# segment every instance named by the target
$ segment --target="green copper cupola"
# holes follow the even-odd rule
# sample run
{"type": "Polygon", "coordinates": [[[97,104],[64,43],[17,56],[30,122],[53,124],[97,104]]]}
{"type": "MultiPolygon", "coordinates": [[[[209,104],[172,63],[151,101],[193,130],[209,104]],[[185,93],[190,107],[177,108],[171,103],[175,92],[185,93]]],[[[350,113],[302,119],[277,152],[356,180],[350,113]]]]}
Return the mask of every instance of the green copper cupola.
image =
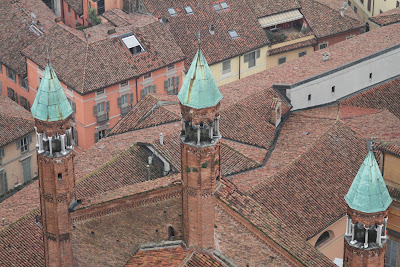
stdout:
{"type": "Polygon", "coordinates": [[[41,81],[33,104],[31,110],[33,117],[39,120],[48,122],[52,122],[64,120],[73,113],[73,111],[67,99],[63,89],[59,81],[55,72],[50,63],[48,63],[45,69],[44,74],[41,81]]]}
{"type": "Polygon", "coordinates": [[[197,109],[207,108],[216,106],[220,101],[222,99],[222,95],[219,90],[213,77],[204,55],[199,47],[196,53],[185,79],[178,95],[181,104],[187,106],[197,109]]]}
{"type": "Polygon", "coordinates": [[[345,199],[350,208],[365,213],[373,213],[387,210],[392,201],[381,173],[379,167],[372,150],[372,141],[369,141],[368,146],[368,153],[357,174],[348,192],[345,197],[345,199]]]}

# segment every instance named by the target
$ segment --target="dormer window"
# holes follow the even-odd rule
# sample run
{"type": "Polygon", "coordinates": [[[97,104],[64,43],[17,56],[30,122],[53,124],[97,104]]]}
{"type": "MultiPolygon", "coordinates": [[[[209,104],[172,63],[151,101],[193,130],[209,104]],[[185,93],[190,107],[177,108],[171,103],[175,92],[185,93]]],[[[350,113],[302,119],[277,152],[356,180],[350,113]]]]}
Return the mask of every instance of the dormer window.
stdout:
{"type": "Polygon", "coordinates": [[[128,35],[121,38],[124,43],[127,47],[131,53],[133,55],[137,54],[145,50],[143,48],[140,44],[136,37],[135,37],[132,33],[128,35]]]}
{"type": "Polygon", "coordinates": [[[175,8],[168,8],[168,11],[171,16],[176,16],[177,14],[175,10],[173,9],[175,8]]]}
{"type": "Polygon", "coordinates": [[[232,39],[235,39],[239,37],[236,31],[237,30],[232,30],[228,31],[229,34],[232,39]]]}
{"type": "Polygon", "coordinates": [[[184,7],[184,8],[187,14],[193,14],[193,11],[191,7],[189,6],[188,6],[184,7]]]}

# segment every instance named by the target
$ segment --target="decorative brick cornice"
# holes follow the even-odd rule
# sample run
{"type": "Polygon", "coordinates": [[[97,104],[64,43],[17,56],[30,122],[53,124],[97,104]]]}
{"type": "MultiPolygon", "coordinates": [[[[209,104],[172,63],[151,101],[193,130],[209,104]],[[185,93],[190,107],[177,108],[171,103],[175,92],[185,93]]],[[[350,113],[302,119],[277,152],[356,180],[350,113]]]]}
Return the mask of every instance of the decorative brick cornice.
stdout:
{"type": "Polygon", "coordinates": [[[373,213],[366,213],[355,210],[348,207],[347,212],[347,214],[349,214],[351,218],[353,223],[358,223],[358,222],[362,223],[367,227],[371,225],[378,224],[383,224],[384,218],[388,216],[388,212],[387,210],[385,211],[373,213]]]}
{"type": "Polygon", "coordinates": [[[118,212],[121,212],[129,209],[133,209],[141,207],[171,199],[177,198],[182,196],[182,187],[179,185],[168,188],[163,188],[155,191],[149,192],[142,194],[136,194],[126,198],[122,198],[103,203],[98,204],[94,206],[90,206],[82,210],[78,210],[72,214],[72,218],[71,219],[72,223],[75,223],[100,217],[118,212]]]}

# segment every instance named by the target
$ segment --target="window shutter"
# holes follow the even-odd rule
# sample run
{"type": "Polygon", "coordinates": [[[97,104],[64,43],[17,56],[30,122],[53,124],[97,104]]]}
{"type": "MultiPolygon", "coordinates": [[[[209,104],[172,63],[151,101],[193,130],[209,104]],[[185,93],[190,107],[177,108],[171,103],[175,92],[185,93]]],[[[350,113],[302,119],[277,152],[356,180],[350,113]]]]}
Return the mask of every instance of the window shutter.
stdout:
{"type": "Polygon", "coordinates": [[[15,92],[14,91],[15,95],[15,99],[14,97],[15,101],[16,102],[18,103],[18,94],[15,92]]]}
{"type": "Polygon", "coordinates": [[[168,87],[168,79],[164,81],[164,90],[167,91],[168,87]]]}
{"type": "Polygon", "coordinates": [[[3,181],[4,189],[3,193],[6,193],[8,191],[8,187],[7,174],[5,171],[3,174],[3,181]]]}
{"type": "MultiPolygon", "coordinates": [[[[2,94],[2,82],[0,80],[0,94],[2,94]]],[[[1,65],[0,67],[1,69],[1,65]]],[[[1,71],[0,70],[0,72],[1,72],[1,71]]]]}
{"type": "Polygon", "coordinates": [[[109,112],[110,110],[110,102],[108,101],[106,101],[106,112],[109,112]]]}
{"type": "Polygon", "coordinates": [[[175,88],[178,89],[179,87],[179,76],[175,77],[175,88]]]}
{"type": "Polygon", "coordinates": [[[260,50],[257,50],[256,53],[256,58],[259,58],[260,56],[260,50]]]}
{"type": "Polygon", "coordinates": [[[12,97],[11,88],[7,87],[7,91],[8,97],[12,98],[10,97],[12,97]]]}
{"type": "Polygon", "coordinates": [[[21,148],[21,139],[18,139],[16,143],[17,145],[17,149],[20,150],[21,148]]]}
{"type": "Polygon", "coordinates": [[[145,97],[144,96],[144,89],[143,89],[139,92],[141,92],[141,98],[145,97]]]}
{"type": "Polygon", "coordinates": [[[0,158],[4,158],[5,156],[5,152],[3,148],[1,148],[0,151],[0,158]]]}
{"type": "Polygon", "coordinates": [[[134,101],[134,95],[135,94],[131,93],[129,95],[129,102],[132,104],[134,101]]]}
{"type": "Polygon", "coordinates": [[[94,107],[93,105],[93,112],[95,117],[97,117],[98,113],[97,106],[96,104],[94,107]]]}
{"type": "Polygon", "coordinates": [[[121,108],[121,97],[118,97],[117,100],[117,104],[118,108],[121,108]]]}
{"type": "Polygon", "coordinates": [[[99,140],[99,134],[97,131],[94,135],[95,142],[96,144],[99,140]]]}
{"type": "Polygon", "coordinates": [[[76,106],[75,102],[72,102],[72,108],[74,113],[76,113],[76,106]]]}
{"type": "Polygon", "coordinates": [[[77,130],[74,128],[73,128],[74,142],[75,145],[78,146],[78,137],[77,130]]]}
{"type": "Polygon", "coordinates": [[[244,57],[244,63],[247,63],[249,60],[249,54],[245,54],[244,57]]]}
{"type": "Polygon", "coordinates": [[[153,85],[152,88],[152,92],[155,93],[156,93],[156,85],[153,85]]]}
{"type": "Polygon", "coordinates": [[[20,95],[19,99],[20,97],[20,104],[23,105],[24,105],[23,96],[20,95]]]}
{"type": "Polygon", "coordinates": [[[32,142],[32,135],[29,135],[28,138],[28,144],[31,144],[32,142]]]}

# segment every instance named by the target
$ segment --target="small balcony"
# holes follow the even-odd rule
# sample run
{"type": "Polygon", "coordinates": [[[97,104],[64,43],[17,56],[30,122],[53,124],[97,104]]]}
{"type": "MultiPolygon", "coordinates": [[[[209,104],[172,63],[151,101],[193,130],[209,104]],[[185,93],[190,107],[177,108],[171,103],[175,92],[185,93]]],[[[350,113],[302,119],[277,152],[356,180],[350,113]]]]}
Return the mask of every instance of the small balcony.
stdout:
{"type": "Polygon", "coordinates": [[[264,30],[271,44],[276,44],[284,42],[301,38],[309,35],[310,34],[308,29],[301,23],[301,20],[297,21],[296,21],[279,25],[272,27],[265,28],[264,30]]]}

